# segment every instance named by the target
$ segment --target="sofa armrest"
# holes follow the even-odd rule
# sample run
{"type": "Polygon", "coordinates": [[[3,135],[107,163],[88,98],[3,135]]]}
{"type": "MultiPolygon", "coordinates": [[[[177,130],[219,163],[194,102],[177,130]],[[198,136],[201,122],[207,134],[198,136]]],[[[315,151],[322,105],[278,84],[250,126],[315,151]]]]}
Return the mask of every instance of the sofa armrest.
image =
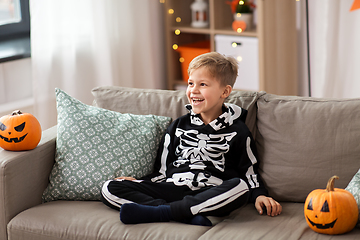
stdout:
{"type": "Polygon", "coordinates": [[[55,126],[47,130],[43,131],[41,140],[39,144],[35,149],[28,151],[24,151],[14,152],[1,149],[0,152],[0,239],[7,239],[7,232],[6,227],[9,221],[16,215],[24,210],[42,203],[42,194],[48,184],[51,170],[54,163],[55,155],[57,128],[55,126]]]}

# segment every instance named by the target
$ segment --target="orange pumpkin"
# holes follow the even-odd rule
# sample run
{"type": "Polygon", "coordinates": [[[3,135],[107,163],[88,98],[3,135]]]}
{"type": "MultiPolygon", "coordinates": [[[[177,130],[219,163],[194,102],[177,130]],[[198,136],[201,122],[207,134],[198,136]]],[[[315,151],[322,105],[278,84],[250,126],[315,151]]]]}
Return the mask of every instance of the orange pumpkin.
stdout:
{"type": "Polygon", "coordinates": [[[6,150],[16,151],[29,150],[34,149],[38,144],[41,138],[42,131],[40,124],[36,118],[32,114],[26,113],[22,113],[18,110],[12,113],[11,115],[7,115],[0,118],[0,147],[6,150]]]}
{"type": "Polygon", "coordinates": [[[326,234],[342,234],[351,231],[355,226],[358,220],[358,209],[356,201],[352,194],[346,190],[337,188],[334,188],[334,181],[339,178],[337,176],[333,176],[328,181],[326,189],[317,189],[312,191],[308,196],[305,202],[304,211],[305,218],[310,228],[316,232],[326,234]]]}
{"type": "Polygon", "coordinates": [[[232,25],[232,29],[237,32],[240,33],[244,31],[245,31],[247,26],[245,21],[240,21],[234,20],[236,21],[233,21],[232,25]]]}

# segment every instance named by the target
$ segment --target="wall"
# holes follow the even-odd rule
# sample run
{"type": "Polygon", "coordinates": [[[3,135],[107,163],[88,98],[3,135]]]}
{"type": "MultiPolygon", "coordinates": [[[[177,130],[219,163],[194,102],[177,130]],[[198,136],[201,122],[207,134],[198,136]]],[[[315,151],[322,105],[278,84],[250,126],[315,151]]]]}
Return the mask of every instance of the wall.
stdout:
{"type": "Polygon", "coordinates": [[[307,42],[306,19],[306,10],[305,1],[297,1],[297,11],[296,15],[297,31],[298,36],[297,36],[298,68],[298,96],[309,96],[308,72],[307,49],[307,42]]]}
{"type": "Polygon", "coordinates": [[[360,68],[358,67],[360,60],[360,33],[359,29],[360,19],[360,9],[350,12],[350,9],[354,0],[333,1],[324,0],[308,1],[308,10],[310,54],[310,71],[308,71],[307,37],[306,14],[306,1],[297,1],[298,10],[297,14],[298,40],[299,80],[302,78],[299,95],[308,95],[308,74],[311,74],[311,97],[344,98],[359,98],[360,94],[358,90],[360,87],[360,68]]]}
{"type": "Polygon", "coordinates": [[[33,114],[34,112],[33,106],[32,91],[32,79],[31,62],[31,58],[26,58],[24,59],[6,62],[0,64],[0,117],[4,115],[11,114],[15,110],[19,110],[33,114]]]}

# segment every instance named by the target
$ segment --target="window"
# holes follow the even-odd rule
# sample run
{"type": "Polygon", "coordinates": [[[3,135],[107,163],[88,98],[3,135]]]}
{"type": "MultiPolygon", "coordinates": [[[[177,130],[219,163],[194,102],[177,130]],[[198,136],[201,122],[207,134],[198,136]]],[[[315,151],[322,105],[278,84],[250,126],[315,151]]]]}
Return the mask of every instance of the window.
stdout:
{"type": "Polygon", "coordinates": [[[0,25],[4,25],[8,24],[17,23],[21,21],[21,16],[20,1],[18,0],[13,1],[7,0],[0,0],[0,25]]]}
{"type": "Polygon", "coordinates": [[[0,39],[2,40],[16,36],[29,36],[30,30],[30,23],[29,4],[29,0],[0,0],[0,39]]]}
{"type": "Polygon", "coordinates": [[[29,0],[0,0],[0,63],[24,58],[30,57],[31,53],[30,44],[30,21],[29,4],[29,0]]]}

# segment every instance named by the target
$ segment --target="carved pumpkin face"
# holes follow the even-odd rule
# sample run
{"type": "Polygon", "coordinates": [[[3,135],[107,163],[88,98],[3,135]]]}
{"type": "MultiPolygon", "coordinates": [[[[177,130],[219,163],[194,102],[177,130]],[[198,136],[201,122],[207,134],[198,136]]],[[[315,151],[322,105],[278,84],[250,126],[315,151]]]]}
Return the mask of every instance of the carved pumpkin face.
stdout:
{"type": "Polygon", "coordinates": [[[304,211],[305,218],[310,228],[316,232],[326,234],[341,234],[352,230],[355,226],[358,220],[358,209],[356,201],[352,194],[344,189],[334,188],[334,180],[339,177],[335,176],[329,179],[327,189],[316,189],[309,194],[305,202],[304,211]]]}
{"type": "Polygon", "coordinates": [[[29,150],[34,149],[38,144],[41,138],[41,128],[40,124],[36,118],[32,115],[28,113],[22,113],[19,111],[15,111],[11,115],[7,115],[0,118],[0,147],[6,150],[16,151],[29,150]]]}

